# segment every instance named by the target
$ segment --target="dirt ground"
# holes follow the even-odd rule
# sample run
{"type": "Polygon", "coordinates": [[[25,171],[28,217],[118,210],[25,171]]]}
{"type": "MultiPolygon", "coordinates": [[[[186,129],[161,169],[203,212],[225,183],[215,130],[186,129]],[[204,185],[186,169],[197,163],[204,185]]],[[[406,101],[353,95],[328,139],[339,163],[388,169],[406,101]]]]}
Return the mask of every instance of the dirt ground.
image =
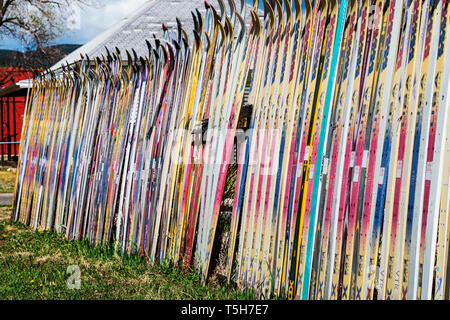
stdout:
{"type": "Polygon", "coordinates": [[[7,193],[13,193],[14,187],[15,186],[16,174],[17,171],[15,167],[12,167],[0,166],[0,194],[7,193]]]}
{"type": "Polygon", "coordinates": [[[0,223],[4,221],[9,220],[11,215],[11,207],[7,206],[0,206],[0,223]]]}

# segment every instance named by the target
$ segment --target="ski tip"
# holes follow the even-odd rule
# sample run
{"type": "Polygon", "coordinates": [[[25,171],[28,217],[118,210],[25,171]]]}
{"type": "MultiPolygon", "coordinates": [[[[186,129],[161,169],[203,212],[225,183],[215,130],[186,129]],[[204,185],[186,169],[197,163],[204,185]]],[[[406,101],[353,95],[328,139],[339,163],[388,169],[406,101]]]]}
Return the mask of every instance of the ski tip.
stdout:
{"type": "Polygon", "coordinates": [[[108,48],[105,46],[105,47],[107,54],[107,58],[108,62],[112,62],[113,60],[113,59],[108,48]]]}
{"type": "Polygon", "coordinates": [[[198,47],[200,45],[201,41],[199,33],[195,30],[193,30],[193,33],[198,47]]]}
{"type": "Polygon", "coordinates": [[[126,51],[127,59],[128,64],[131,65],[133,61],[130,53],[127,49],[126,51]]]}
{"type": "Polygon", "coordinates": [[[164,32],[167,32],[168,30],[167,26],[163,23],[162,22],[162,27],[164,32]]]}
{"type": "Polygon", "coordinates": [[[183,43],[185,47],[185,48],[189,48],[189,44],[187,39],[183,38],[182,39],[183,43]]]}
{"type": "Polygon", "coordinates": [[[177,42],[179,41],[173,40],[173,43],[175,47],[176,51],[179,51],[181,48],[179,43],[177,42]]]}
{"type": "Polygon", "coordinates": [[[156,60],[159,60],[159,56],[158,52],[154,49],[152,51],[154,55],[156,60]]]}
{"type": "Polygon", "coordinates": [[[197,18],[193,11],[191,11],[191,15],[194,23],[194,30],[198,30],[198,23],[197,18]]]}
{"type": "Polygon", "coordinates": [[[84,59],[84,57],[82,53],[80,52],[81,59],[84,59]]]}
{"type": "Polygon", "coordinates": [[[152,49],[151,43],[147,40],[145,40],[148,50],[151,51],[152,49]]]}
{"type": "Polygon", "coordinates": [[[203,18],[199,10],[197,9],[199,8],[194,9],[196,10],[197,17],[199,25],[199,31],[200,33],[203,27],[203,18]]]}
{"type": "Polygon", "coordinates": [[[210,9],[211,5],[205,0],[204,3],[205,7],[207,10],[210,9]]]}
{"type": "Polygon", "coordinates": [[[210,7],[211,11],[212,9],[213,20],[214,18],[214,23],[215,23],[220,20],[220,16],[219,15],[213,6],[210,7]]]}
{"type": "Polygon", "coordinates": [[[156,36],[154,33],[153,35],[155,42],[156,48],[159,48],[161,46],[161,42],[160,41],[156,36]]]}

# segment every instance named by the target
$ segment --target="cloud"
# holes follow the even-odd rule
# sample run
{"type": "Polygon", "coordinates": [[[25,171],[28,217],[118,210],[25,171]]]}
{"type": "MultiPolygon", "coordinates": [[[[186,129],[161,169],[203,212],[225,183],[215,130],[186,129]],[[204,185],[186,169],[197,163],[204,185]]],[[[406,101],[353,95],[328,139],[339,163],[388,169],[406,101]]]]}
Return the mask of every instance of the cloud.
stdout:
{"type": "Polygon", "coordinates": [[[82,44],[90,40],[102,32],[118,23],[124,18],[132,13],[149,0],[103,0],[102,6],[96,7],[82,7],[80,11],[81,16],[80,19],[80,28],[73,30],[67,30],[66,34],[61,37],[57,42],[66,41],[82,44]]]}
{"type": "Polygon", "coordinates": [[[82,22],[91,27],[96,29],[100,29],[104,30],[112,26],[116,23],[130,14],[141,6],[149,0],[112,0],[107,1],[105,0],[105,5],[99,8],[95,8],[91,7],[84,9],[82,13],[82,22]]]}

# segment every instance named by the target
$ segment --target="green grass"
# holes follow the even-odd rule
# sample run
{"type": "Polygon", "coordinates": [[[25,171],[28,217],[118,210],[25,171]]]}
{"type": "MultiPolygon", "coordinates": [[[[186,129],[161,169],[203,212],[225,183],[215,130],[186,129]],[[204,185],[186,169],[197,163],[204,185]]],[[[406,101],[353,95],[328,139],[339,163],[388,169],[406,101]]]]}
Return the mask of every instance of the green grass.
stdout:
{"type": "Polygon", "coordinates": [[[165,265],[150,268],[139,256],[130,256],[122,257],[116,254],[111,246],[93,247],[85,241],[68,241],[55,232],[34,232],[22,224],[9,221],[10,207],[0,207],[0,299],[157,299],[254,299],[253,293],[249,292],[240,293],[230,286],[218,283],[211,283],[205,286],[201,284],[200,275],[194,271],[186,274],[179,269],[171,266],[165,265]],[[68,289],[67,280],[70,276],[66,269],[71,265],[77,265],[81,272],[81,289],[68,289]]]}

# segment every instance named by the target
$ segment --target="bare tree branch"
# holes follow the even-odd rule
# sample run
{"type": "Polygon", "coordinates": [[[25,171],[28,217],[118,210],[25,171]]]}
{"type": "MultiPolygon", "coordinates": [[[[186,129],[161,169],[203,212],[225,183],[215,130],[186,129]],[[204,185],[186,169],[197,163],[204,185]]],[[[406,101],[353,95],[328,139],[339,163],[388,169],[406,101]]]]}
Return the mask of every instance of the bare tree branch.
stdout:
{"type": "Polygon", "coordinates": [[[3,36],[13,37],[21,41],[27,49],[37,48],[38,49],[43,47],[62,34],[66,27],[66,21],[69,14],[69,10],[72,5],[90,6],[98,4],[103,0],[7,0],[0,0],[0,38],[3,36]]]}

